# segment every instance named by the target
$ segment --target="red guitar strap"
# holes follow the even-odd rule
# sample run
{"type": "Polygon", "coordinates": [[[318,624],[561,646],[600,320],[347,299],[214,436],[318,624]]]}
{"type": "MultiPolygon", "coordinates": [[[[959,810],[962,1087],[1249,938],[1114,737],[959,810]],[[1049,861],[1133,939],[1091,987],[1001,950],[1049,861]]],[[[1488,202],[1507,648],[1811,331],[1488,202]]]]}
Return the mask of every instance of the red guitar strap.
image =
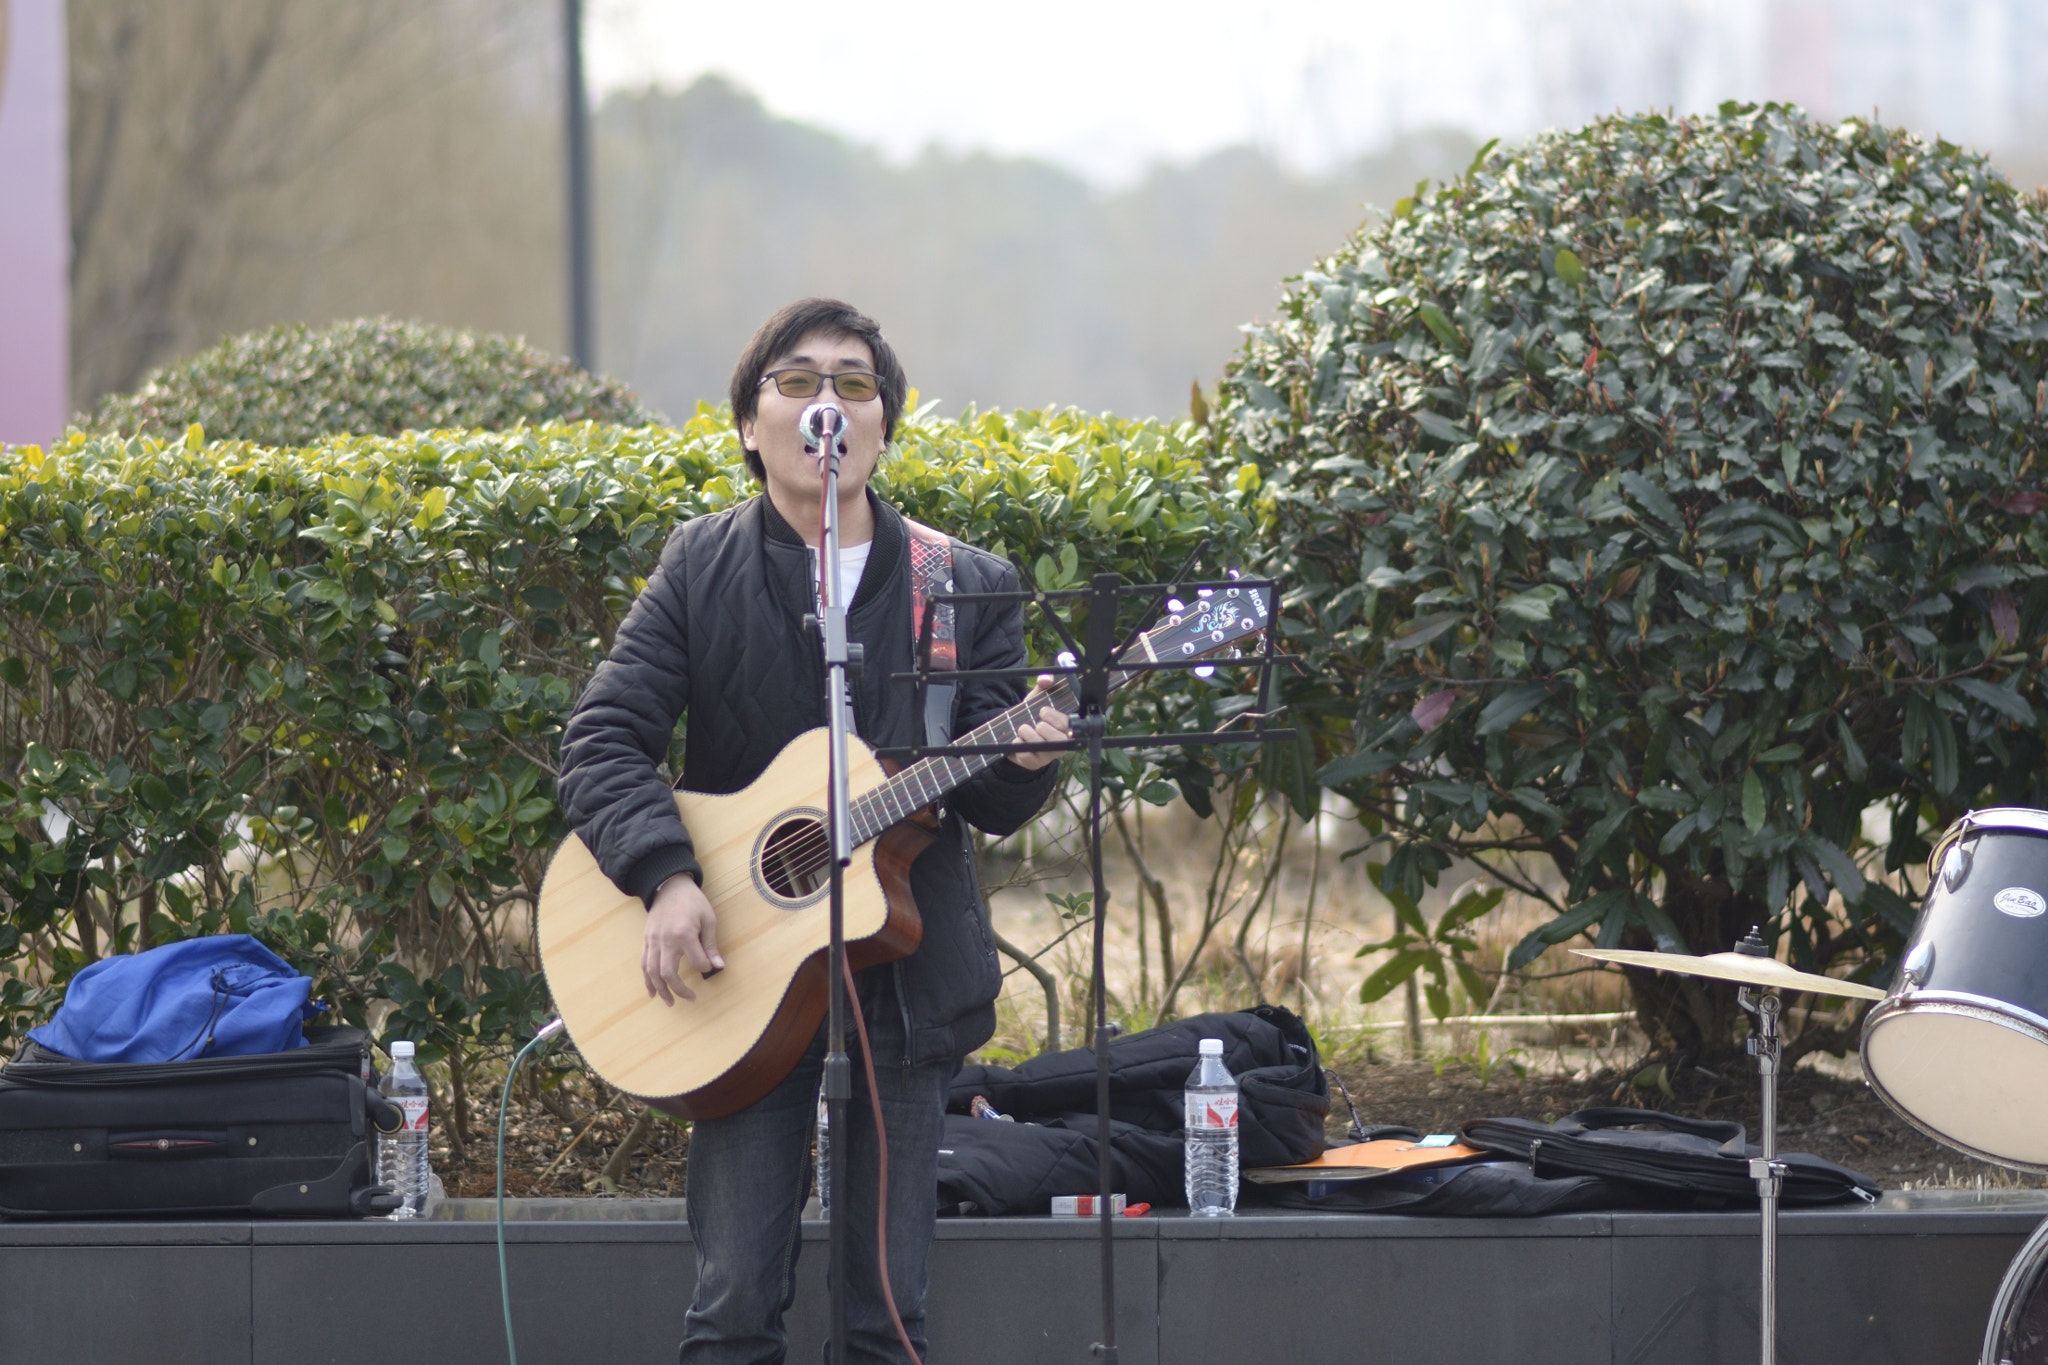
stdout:
{"type": "MultiPolygon", "coordinates": [[[[927,602],[936,595],[954,591],[951,540],[945,534],[904,517],[909,543],[913,648],[920,646],[927,602]]],[[[941,601],[934,604],[929,645],[929,666],[932,671],[949,672],[957,668],[956,612],[953,603],[941,601]]],[[[951,739],[952,705],[957,683],[928,684],[926,712],[927,744],[942,745],[951,739]]]]}

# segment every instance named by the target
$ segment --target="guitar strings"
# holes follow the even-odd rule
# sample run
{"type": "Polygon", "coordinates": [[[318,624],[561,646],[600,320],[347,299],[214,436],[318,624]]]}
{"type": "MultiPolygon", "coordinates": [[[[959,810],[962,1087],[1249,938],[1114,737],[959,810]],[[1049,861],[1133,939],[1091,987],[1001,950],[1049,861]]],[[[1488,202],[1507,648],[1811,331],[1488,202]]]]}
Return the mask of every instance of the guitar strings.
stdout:
{"type": "MultiPolygon", "coordinates": [[[[929,804],[936,797],[921,799],[926,780],[936,774],[941,795],[990,765],[998,755],[932,756],[894,774],[853,801],[856,848],[896,821],[886,817],[889,797],[901,800],[913,811],[929,804]],[[871,834],[858,833],[871,820],[876,827],[871,834]]],[[[795,880],[809,880],[829,873],[830,861],[829,836],[822,823],[815,823],[804,835],[775,851],[795,880]]],[[[1014,741],[1019,723],[1034,722],[1034,699],[1028,697],[971,732],[963,742],[982,743],[1000,739],[1005,726],[1014,741]]],[[[1075,706],[1071,688],[1064,678],[1043,693],[1043,701],[1071,715],[1075,706]]],[[[712,900],[741,888],[753,878],[751,862],[745,871],[732,874],[705,889],[712,900]]],[[[1116,680],[1119,686],[1132,675],[1124,673],[1116,680]]]]}
{"type": "MultiPolygon", "coordinates": [[[[909,802],[913,811],[931,803],[930,799],[916,800],[911,788],[921,787],[926,778],[938,773],[938,785],[945,782],[945,767],[964,769],[945,791],[991,764],[998,755],[964,755],[920,760],[854,799],[852,813],[856,830],[872,821],[878,826],[873,833],[855,838],[858,847],[896,821],[874,818],[888,810],[884,800],[893,796],[909,802]]],[[[830,862],[829,836],[821,821],[803,835],[774,851],[796,878],[806,880],[827,873],[830,862]]],[[[996,740],[1005,724],[1014,740],[1018,723],[1029,723],[1033,716],[1032,700],[1027,698],[971,732],[964,742],[981,743],[996,740]]],[[[747,869],[706,886],[706,895],[713,899],[739,889],[752,879],[751,862],[747,869]]],[[[1072,695],[1064,680],[1044,693],[1045,700],[1065,711],[1072,695]]]]}
{"type": "MultiPolygon", "coordinates": [[[[997,754],[928,757],[892,775],[854,800],[851,813],[855,836],[854,847],[860,847],[896,821],[877,817],[887,812],[891,800],[901,800],[911,812],[920,809],[992,764],[997,754]],[[927,778],[937,775],[934,796],[922,799],[927,778]],[[859,831],[871,822],[876,827],[865,835],[859,831]]],[[[810,882],[828,874],[831,859],[829,833],[822,822],[814,822],[804,834],[774,851],[794,880],[810,882]]],[[[1007,724],[1009,740],[1016,740],[1018,724],[1034,722],[1033,699],[1028,697],[972,731],[962,742],[976,745],[1001,738],[1000,731],[1007,724]]],[[[1070,679],[1062,678],[1044,692],[1043,700],[1071,716],[1079,711],[1070,679]]],[[[742,888],[752,880],[754,869],[750,859],[747,867],[703,888],[713,901],[742,888]]],[[[1136,672],[1118,672],[1111,679],[1111,690],[1117,690],[1137,676],[1136,672]]]]}

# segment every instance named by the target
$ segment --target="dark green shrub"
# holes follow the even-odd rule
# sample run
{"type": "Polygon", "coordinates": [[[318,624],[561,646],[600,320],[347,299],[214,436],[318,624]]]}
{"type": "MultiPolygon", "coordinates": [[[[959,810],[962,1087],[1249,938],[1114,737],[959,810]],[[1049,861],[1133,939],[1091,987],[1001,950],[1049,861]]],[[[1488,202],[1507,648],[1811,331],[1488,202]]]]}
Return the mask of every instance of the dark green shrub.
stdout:
{"type": "MultiPolygon", "coordinates": [[[[1885,878],[1924,859],[1928,834],[1974,803],[2048,804],[2041,690],[2048,585],[2041,572],[2048,359],[2043,196],[2016,191],[1980,155],[1854,119],[1828,127],[1784,106],[1726,106],[1712,117],[1620,116],[1481,156],[1464,178],[1403,203],[1295,283],[1272,324],[1254,329],[1224,385],[1228,439],[1263,467],[1281,527],[1273,567],[1295,577],[1313,683],[1298,700],[1323,725],[1324,782],[1357,801],[1368,833],[1391,842],[1387,884],[1414,898],[1456,857],[1475,857],[1557,914],[1514,953],[1513,966],[1573,938],[1710,953],[1761,922],[1800,966],[1882,979],[1914,908],[1885,878]]],[[[1631,973],[1646,1025],[1662,1047],[1703,1056],[1729,1045],[1732,1008],[1717,994],[1695,1014],[1665,977],[1631,973]]]]}
{"type": "Polygon", "coordinates": [[[196,422],[209,437],[279,447],[304,446],[330,434],[395,435],[403,431],[460,428],[487,430],[587,421],[636,426],[661,420],[618,381],[588,373],[569,360],[540,351],[519,339],[379,318],[342,321],[318,329],[295,323],[231,338],[184,362],[154,371],[134,393],[108,396],[79,424],[84,430],[126,435],[144,431],[175,438],[196,422]]]}
{"type": "MultiPolygon", "coordinates": [[[[338,437],[301,450],[73,435],[52,451],[0,448],[0,951],[21,984],[0,987],[0,1041],[30,1021],[79,966],[99,955],[229,928],[253,931],[317,978],[319,993],[352,1019],[391,1003],[387,1026],[445,1056],[530,1028],[545,1004],[520,930],[550,850],[566,833],[551,796],[559,726],[675,522],[752,493],[727,416],[708,407],[682,429],[589,426],[380,438],[338,437]]],[[[907,422],[885,470],[889,493],[915,516],[1035,565],[1045,588],[1077,585],[1082,565],[1156,578],[1210,534],[1230,553],[1247,530],[1238,489],[1212,484],[1189,427],[1169,428],[1059,412],[907,422]]],[[[1059,645],[1042,631],[1033,646],[1043,658],[1059,645]]]]}

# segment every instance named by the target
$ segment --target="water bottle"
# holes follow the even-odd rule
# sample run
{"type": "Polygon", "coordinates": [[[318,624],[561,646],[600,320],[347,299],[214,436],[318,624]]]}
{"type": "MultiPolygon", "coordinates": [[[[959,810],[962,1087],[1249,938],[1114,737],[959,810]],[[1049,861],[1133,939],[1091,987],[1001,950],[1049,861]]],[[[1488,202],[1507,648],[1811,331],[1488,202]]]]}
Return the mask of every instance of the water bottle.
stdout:
{"type": "Polygon", "coordinates": [[[821,1084],[817,1102],[815,1148],[815,1184],[820,1206],[820,1217],[828,1217],[830,1209],[830,1129],[828,1104],[821,1084]]]}
{"type": "Polygon", "coordinates": [[[378,1135],[378,1183],[389,1186],[404,1202],[389,1216],[395,1219],[411,1219],[420,1216],[426,1202],[430,1176],[428,1152],[428,1094],[426,1084],[415,1063],[415,1044],[409,1041],[395,1041],[390,1048],[392,1067],[380,1086],[381,1093],[400,1108],[404,1120],[399,1132],[378,1135]]]}
{"type": "Polygon", "coordinates": [[[1233,1217],[1238,1189],[1238,1124],[1239,1086],[1223,1062],[1223,1040],[1207,1038],[1200,1040],[1198,1062],[1188,1080],[1184,1095],[1184,1188],[1191,1217],[1233,1217]]]}

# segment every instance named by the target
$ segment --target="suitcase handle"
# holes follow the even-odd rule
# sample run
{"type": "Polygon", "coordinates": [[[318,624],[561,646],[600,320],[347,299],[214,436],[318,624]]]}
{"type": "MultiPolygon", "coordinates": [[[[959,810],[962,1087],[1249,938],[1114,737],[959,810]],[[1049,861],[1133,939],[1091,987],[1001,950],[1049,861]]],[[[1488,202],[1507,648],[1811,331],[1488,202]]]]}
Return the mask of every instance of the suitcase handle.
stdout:
{"type": "Polygon", "coordinates": [[[391,1134],[400,1131],[405,1125],[404,1112],[400,1107],[373,1089],[365,1087],[365,1109],[373,1127],[380,1133],[391,1134]]]}
{"type": "Polygon", "coordinates": [[[227,1149],[227,1133],[223,1130],[147,1130],[108,1133],[108,1152],[113,1157],[157,1159],[220,1155],[227,1149]]]}

